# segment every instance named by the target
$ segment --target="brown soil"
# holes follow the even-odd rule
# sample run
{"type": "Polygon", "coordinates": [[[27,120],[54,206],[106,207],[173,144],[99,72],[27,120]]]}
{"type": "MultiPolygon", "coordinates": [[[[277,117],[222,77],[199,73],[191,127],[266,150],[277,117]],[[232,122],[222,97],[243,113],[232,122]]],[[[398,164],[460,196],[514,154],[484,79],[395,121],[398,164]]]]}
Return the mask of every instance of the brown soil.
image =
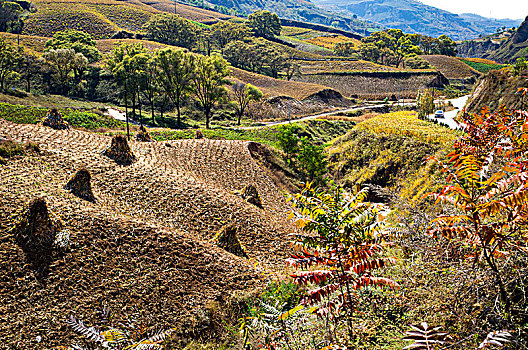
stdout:
{"type": "Polygon", "coordinates": [[[43,126],[13,124],[0,119],[0,137],[10,136],[14,141],[30,141],[39,143],[44,152],[14,159],[0,168],[0,311],[0,332],[4,335],[2,344],[8,348],[47,349],[57,345],[68,344],[75,334],[63,322],[70,313],[93,325],[95,307],[103,300],[114,310],[121,310],[128,316],[136,308],[143,312],[137,316],[141,322],[148,313],[159,326],[193,330],[205,306],[213,302],[223,304],[235,295],[245,295],[265,284],[262,272],[282,268],[284,260],[289,254],[288,234],[296,229],[286,218],[289,208],[281,191],[267,173],[256,164],[249,151],[247,142],[216,140],[182,140],[159,143],[129,142],[130,148],[137,158],[134,163],[124,166],[101,154],[111,141],[109,137],[78,130],[54,130],[43,126]],[[70,247],[66,253],[51,261],[44,272],[34,269],[27,261],[25,253],[10,230],[12,223],[10,216],[32,199],[44,195],[49,211],[59,214],[70,235],[70,247]],[[239,226],[238,239],[246,249],[249,260],[240,258],[208,242],[227,222],[239,226]],[[64,185],[72,173],[83,166],[92,174],[91,183],[97,202],[88,202],[65,190],[64,185]],[[257,183],[264,210],[258,208],[232,193],[252,183],[257,183]],[[36,342],[37,335],[43,338],[41,343],[36,342]]]}

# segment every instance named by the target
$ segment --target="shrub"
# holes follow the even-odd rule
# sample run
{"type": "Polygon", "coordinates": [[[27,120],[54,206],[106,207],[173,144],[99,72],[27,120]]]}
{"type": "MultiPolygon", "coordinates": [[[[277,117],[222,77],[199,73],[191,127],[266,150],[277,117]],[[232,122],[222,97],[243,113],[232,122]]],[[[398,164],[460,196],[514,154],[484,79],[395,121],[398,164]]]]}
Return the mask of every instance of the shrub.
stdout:
{"type": "Polygon", "coordinates": [[[348,195],[340,188],[332,188],[329,192],[307,185],[301,193],[292,197],[294,209],[290,217],[296,217],[298,227],[302,228],[305,233],[298,235],[293,245],[297,253],[287,260],[287,265],[303,269],[291,275],[295,284],[311,288],[302,297],[299,305],[303,307],[311,307],[311,312],[321,318],[342,316],[347,325],[349,337],[352,338],[351,316],[361,303],[356,292],[368,287],[383,287],[398,288],[397,284],[392,280],[376,276],[375,271],[393,263],[392,259],[383,258],[379,255],[389,243],[385,241],[386,236],[382,229],[382,223],[378,221],[378,209],[365,201],[368,192],[355,190],[348,195]],[[317,270],[312,267],[319,266],[322,268],[317,270]]]}
{"type": "Polygon", "coordinates": [[[279,147],[291,158],[295,156],[299,150],[299,142],[300,140],[296,132],[298,128],[295,126],[290,124],[288,125],[284,125],[280,127],[277,135],[277,139],[279,147]]]}
{"type": "Polygon", "coordinates": [[[317,145],[312,142],[307,138],[303,136],[299,149],[299,153],[297,159],[300,168],[308,179],[312,181],[320,182],[323,180],[323,176],[327,170],[327,163],[326,156],[324,152],[324,145],[317,145]]]}

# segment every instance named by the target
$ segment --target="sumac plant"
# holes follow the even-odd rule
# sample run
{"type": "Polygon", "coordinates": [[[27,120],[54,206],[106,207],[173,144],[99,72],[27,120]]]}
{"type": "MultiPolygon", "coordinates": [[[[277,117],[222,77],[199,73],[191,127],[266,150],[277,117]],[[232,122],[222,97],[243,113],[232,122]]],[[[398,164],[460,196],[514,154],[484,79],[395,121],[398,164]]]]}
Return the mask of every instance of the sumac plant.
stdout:
{"type": "Polygon", "coordinates": [[[510,315],[511,297],[508,292],[504,272],[500,267],[500,260],[515,254],[528,254],[527,244],[528,202],[528,113],[524,111],[508,111],[501,107],[497,112],[491,113],[485,109],[479,114],[463,114],[459,118],[465,134],[455,142],[446,162],[438,161],[446,175],[444,188],[439,192],[431,194],[437,201],[446,203],[449,209],[432,221],[427,232],[435,238],[444,238],[458,245],[476,264],[482,262],[492,271],[506,317],[510,315]]]}
{"type": "Polygon", "coordinates": [[[300,304],[309,308],[312,313],[323,319],[345,320],[351,338],[353,330],[350,318],[360,303],[359,290],[369,287],[383,287],[398,288],[397,284],[392,280],[374,275],[374,271],[393,263],[393,259],[382,257],[380,253],[390,244],[386,239],[382,223],[379,219],[378,207],[366,201],[367,191],[355,189],[351,194],[338,187],[327,191],[316,188],[308,183],[301,193],[291,197],[294,209],[289,218],[296,217],[297,225],[303,230],[303,234],[295,235],[296,239],[293,245],[296,253],[286,261],[288,265],[301,269],[291,275],[295,284],[308,287],[308,291],[301,297],[300,304]]]}

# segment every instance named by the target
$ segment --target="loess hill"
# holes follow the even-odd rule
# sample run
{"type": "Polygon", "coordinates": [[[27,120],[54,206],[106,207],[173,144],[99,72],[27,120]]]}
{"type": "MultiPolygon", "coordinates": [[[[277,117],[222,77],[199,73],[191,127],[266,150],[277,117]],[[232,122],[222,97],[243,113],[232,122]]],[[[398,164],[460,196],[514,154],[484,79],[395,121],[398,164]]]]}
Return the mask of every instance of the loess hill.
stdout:
{"type": "Polygon", "coordinates": [[[73,333],[65,324],[66,317],[73,314],[92,325],[95,317],[94,309],[101,301],[129,316],[137,309],[139,321],[145,321],[148,314],[153,324],[185,330],[202,329],[205,333],[211,326],[211,321],[204,321],[205,306],[215,303],[223,305],[237,296],[247,295],[266,283],[262,273],[281,267],[289,252],[288,234],[296,230],[286,218],[289,209],[282,191],[252,157],[247,142],[204,139],[146,143],[131,141],[130,146],[137,160],[128,166],[120,165],[101,154],[111,142],[110,137],[78,130],[55,130],[39,125],[14,124],[0,119],[0,139],[10,139],[16,142],[35,142],[40,144],[41,152],[12,158],[4,165],[0,165],[0,258],[2,266],[0,273],[0,332],[5,335],[3,344],[9,347],[44,349],[59,345],[60,340],[73,339],[73,333]],[[61,218],[70,237],[69,249],[43,262],[35,260],[16,239],[11,230],[19,212],[31,199],[44,197],[51,211],[61,218]],[[241,258],[211,244],[211,240],[223,225],[234,224],[240,228],[239,238],[249,258],[241,258]],[[63,188],[69,178],[82,166],[90,171],[95,202],[82,200],[63,188]],[[255,185],[261,197],[263,209],[247,202],[233,192],[251,184],[255,185]],[[42,342],[37,345],[36,336],[42,337],[42,342]]]}
{"type": "MultiPolygon", "coordinates": [[[[25,22],[23,34],[50,37],[56,32],[68,29],[82,30],[91,34],[97,39],[107,39],[120,30],[137,31],[154,15],[165,12],[174,13],[174,2],[167,0],[150,1],[128,0],[105,0],[101,1],[89,0],[76,1],[72,0],[32,0],[37,12],[31,14],[25,22]]],[[[178,4],[176,8],[176,13],[193,21],[204,23],[214,23],[221,19],[227,19],[231,16],[186,5],[178,4]]]]}

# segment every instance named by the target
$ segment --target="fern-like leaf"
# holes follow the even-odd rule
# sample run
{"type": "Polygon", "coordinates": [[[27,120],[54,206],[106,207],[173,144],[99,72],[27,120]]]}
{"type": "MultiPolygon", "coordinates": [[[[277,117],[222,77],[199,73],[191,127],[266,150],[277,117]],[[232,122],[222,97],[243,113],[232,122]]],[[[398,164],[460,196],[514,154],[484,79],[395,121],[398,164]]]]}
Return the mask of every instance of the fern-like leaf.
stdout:
{"type": "Polygon", "coordinates": [[[482,349],[494,347],[502,347],[508,343],[511,342],[512,335],[507,331],[502,330],[504,331],[497,331],[491,332],[487,335],[486,339],[482,342],[478,348],[478,349],[482,349]]]}
{"type": "Polygon", "coordinates": [[[69,319],[65,321],[73,330],[89,339],[90,340],[96,343],[103,343],[105,340],[100,334],[95,327],[87,327],[81,320],[77,320],[72,314],[69,319]]]}
{"type": "Polygon", "coordinates": [[[412,330],[406,332],[406,336],[402,339],[404,340],[414,342],[404,348],[405,349],[427,350],[431,350],[437,344],[445,344],[447,335],[448,334],[444,332],[440,332],[440,327],[430,327],[426,322],[423,322],[419,325],[411,325],[412,330]]]}

